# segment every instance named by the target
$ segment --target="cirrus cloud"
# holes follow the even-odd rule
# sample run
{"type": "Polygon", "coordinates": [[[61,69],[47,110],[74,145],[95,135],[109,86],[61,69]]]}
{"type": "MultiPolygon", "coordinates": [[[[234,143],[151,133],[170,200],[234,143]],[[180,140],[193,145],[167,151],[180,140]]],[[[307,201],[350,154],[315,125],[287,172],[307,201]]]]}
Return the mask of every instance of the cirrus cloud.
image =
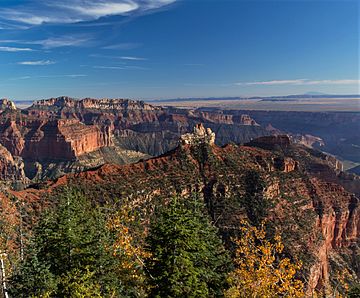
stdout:
{"type": "Polygon", "coordinates": [[[26,52],[33,51],[33,49],[29,48],[24,48],[14,47],[4,46],[0,46],[0,51],[5,52],[26,52]]]}
{"type": "Polygon", "coordinates": [[[38,61],[22,61],[17,63],[18,65],[35,66],[45,66],[55,64],[56,62],[49,60],[40,60],[38,61]]]}
{"type": "Polygon", "coordinates": [[[76,23],[86,21],[94,21],[106,16],[125,16],[161,8],[176,1],[177,0],[66,0],[60,2],[47,0],[39,3],[38,0],[31,0],[20,6],[14,6],[10,8],[0,9],[0,20],[5,20],[30,25],[40,25],[46,23],[62,24],[71,23],[76,23]]]}
{"type": "Polygon", "coordinates": [[[122,56],[118,58],[120,58],[120,59],[124,60],[139,61],[143,61],[148,59],[142,57],[126,56],[122,56]]]}

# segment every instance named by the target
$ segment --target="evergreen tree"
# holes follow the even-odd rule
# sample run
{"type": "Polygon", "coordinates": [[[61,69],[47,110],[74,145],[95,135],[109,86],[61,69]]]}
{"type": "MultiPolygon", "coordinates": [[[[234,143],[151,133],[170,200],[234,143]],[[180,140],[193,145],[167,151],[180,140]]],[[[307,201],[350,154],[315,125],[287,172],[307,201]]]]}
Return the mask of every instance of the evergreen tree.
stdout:
{"type": "Polygon", "coordinates": [[[360,296],[360,284],[355,284],[357,285],[352,286],[349,291],[347,297],[352,298],[359,298],[360,296]]]}
{"type": "Polygon", "coordinates": [[[151,290],[150,297],[221,297],[223,291],[226,286],[226,276],[231,262],[217,233],[217,229],[212,225],[207,214],[203,203],[195,196],[188,199],[173,198],[170,203],[159,212],[155,221],[151,223],[150,231],[147,239],[149,252],[152,256],[147,263],[151,290]]]}
{"type": "Polygon", "coordinates": [[[106,228],[105,215],[101,213],[99,208],[95,207],[82,195],[74,191],[70,191],[60,198],[57,207],[43,216],[35,230],[32,241],[27,251],[27,256],[24,262],[12,279],[10,291],[13,297],[27,297],[31,296],[46,297],[97,297],[121,291],[121,283],[116,275],[116,260],[111,254],[108,248],[112,241],[112,236],[106,228]]]}

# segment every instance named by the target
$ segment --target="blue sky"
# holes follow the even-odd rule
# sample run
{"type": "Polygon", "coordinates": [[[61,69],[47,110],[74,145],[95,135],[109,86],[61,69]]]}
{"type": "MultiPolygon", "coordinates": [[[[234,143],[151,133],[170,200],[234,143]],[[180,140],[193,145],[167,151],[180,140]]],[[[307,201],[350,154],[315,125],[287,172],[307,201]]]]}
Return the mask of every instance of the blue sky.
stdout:
{"type": "Polygon", "coordinates": [[[35,99],[64,95],[79,97],[120,97],[150,99],[185,97],[278,95],[297,94],[314,91],[337,94],[359,94],[359,32],[360,24],[359,1],[343,0],[339,1],[307,0],[298,1],[288,0],[271,1],[213,0],[0,0],[0,96],[18,100],[35,99]]]}

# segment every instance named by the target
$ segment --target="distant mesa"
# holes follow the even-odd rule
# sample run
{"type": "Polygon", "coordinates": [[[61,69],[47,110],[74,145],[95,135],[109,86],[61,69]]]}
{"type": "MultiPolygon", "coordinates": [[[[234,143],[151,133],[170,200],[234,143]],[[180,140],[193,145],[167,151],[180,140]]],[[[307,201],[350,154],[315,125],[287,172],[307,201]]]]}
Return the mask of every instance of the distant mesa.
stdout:
{"type": "Polygon", "coordinates": [[[113,110],[122,110],[126,109],[131,110],[153,110],[158,109],[153,106],[142,101],[138,101],[127,99],[94,99],[92,98],[76,99],[65,96],[60,97],[41,100],[36,101],[29,109],[57,108],[60,109],[66,108],[83,109],[113,110]]]}

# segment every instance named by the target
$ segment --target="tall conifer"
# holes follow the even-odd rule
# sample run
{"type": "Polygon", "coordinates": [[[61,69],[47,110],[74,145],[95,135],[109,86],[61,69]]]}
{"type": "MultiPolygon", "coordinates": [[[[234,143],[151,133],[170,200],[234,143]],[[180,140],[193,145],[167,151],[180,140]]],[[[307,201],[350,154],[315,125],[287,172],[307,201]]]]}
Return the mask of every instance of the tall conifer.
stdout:
{"type": "Polygon", "coordinates": [[[206,213],[203,203],[195,196],[188,199],[173,198],[169,204],[161,210],[156,219],[151,225],[150,232],[147,240],[152,257],[148,262],[148,268],[150,277],[151,297],[221,297],[223,290],[226,286],[226,273],[229,268],[230,260],[223,246],[217,230],[211,223],[209,217],[206,213]]]}

